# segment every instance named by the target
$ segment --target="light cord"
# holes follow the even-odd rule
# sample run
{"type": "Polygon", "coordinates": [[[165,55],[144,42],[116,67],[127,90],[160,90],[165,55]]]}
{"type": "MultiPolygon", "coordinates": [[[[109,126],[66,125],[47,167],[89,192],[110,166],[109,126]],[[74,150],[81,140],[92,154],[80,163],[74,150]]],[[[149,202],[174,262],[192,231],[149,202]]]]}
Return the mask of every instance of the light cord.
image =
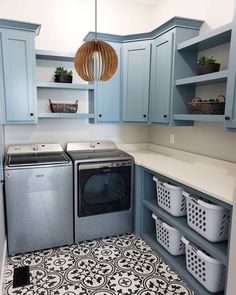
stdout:
{"type": "Polygon", "coordinates": [[[97,40],[97,0],[95,0],[95,40],[97,40]]]}

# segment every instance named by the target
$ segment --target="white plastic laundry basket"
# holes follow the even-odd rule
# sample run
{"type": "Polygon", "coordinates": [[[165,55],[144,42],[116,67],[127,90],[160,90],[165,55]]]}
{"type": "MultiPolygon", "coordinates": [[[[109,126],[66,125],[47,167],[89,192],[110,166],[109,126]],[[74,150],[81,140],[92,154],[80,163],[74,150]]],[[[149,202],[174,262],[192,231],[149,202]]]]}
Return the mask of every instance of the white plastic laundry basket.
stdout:
{"type": "Polygon", "coordinates": [[[182,188],[174,185],[171,185],[167,183],[161,182],[155,177],[152,178],[156,182],[157,198],[158,205],[169,213],[174,216],[182,216],[186,215],[186,202],[185,198],[182,194],[183,190],[182,188]]]}
{"type": "Polygon", "coordinates": [[[187,205],[187,217],[188,225],[208,240],[212,242],[216,242],[223,241],[228,239],[229,223],[230,211],[222,207],[205,202],[200,199],[196,198],[185,192],[182,193],[186,197],[187,205]]]}
{"type": "Polygon", "coordinates": [[[204,253],[197,246],[192,244],[184,237],[182,237],[182,241],[183,241],[185,245],[186,257],[186,265],[189,272],[209,291],[213,293],[219,292],[224,290],[226,271],[225,266],[219,262],[219,261],[204,253]]]}
{"type": "Polygon", "coordinates": [[[178,230],[173,227],[170,226],[164,222],[153,213],[152,216],[154,218],[156,225],[156,238],[159,243],[169,252],[173,255],[175,255],[175,256],[184,254],[185,250],[185,246],[183,242],[181,240],[182,235],[178,230]]]}

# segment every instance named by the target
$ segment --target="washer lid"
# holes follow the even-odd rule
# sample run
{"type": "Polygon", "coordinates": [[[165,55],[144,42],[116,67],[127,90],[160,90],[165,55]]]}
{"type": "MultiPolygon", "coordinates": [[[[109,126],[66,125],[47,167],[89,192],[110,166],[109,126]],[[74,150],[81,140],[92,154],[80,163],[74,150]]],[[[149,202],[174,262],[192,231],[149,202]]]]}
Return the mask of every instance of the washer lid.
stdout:
{"type": "Polygon", "coordinates": [[[8,160],[8,166],[11,167],[32,166],[46,165],[65,164],[70,162],[70,161],[66,155],[62,152],[58,153],[59,152],[55,153],[45,153],[27,154],[9,155],[8,160]]]}

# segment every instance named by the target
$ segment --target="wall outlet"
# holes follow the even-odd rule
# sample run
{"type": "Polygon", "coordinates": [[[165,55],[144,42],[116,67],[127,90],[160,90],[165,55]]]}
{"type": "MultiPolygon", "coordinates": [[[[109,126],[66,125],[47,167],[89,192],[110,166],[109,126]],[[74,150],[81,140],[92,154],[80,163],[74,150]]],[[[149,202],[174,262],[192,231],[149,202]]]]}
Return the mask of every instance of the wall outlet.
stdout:
{"type": "Polygon", "coordinates": [[[175,135],[174,134],[170,134],[170,144],[174,144],[175,142],[175,135]]]}

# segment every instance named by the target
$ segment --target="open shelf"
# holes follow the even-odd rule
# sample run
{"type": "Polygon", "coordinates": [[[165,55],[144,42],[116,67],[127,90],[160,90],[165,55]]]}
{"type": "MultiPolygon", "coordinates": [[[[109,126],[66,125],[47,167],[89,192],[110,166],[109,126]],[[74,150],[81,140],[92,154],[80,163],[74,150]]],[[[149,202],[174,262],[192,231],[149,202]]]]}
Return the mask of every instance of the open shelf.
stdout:
{"type": "Polygon", "coordinates": [[[94,90],[94,84],[81,84],[65,83],[47,82],[37,82],[37,88],[57,89],[80,90],[94,90]]]}
{"type": "MultiPolygon", "coordinates": [[[[212,295],[212,293],[208,291],[187,271],[185,260],[185,256],[184,255],[178,256],[173,256],[167,251],[159,244],[158,244],[156,240],[155,233],[151,234],[147,234],[145,233],[141,235],[142,239],[155,251],[158,252],[165,262],[177,273],[188,285],[194,291],[196,295],[212,295]]],[[[214,294],[218,295],[222,295],[225,293],[223,292],[214,293],[214,294]]]]}
{"type": "Polygon", "coordinates": [[[69,53],[53,51],[45,50],[36,50],[36,59],[41,60],[47,60],[60,61],[73,62],[75,54],[73,53],[69,53]]]}
{"type": "Polygon", "coordinates": [[[204,85],[217,83],[226,82],[228,77],[228,70],[223,70],[218,72],[202,75],[194,76],[176,80],[175,86],[191,85],[204,85]]]}
{"type": "Polygon", "coordinates": [[[177,50],[179,51],[183,50],[188,51],[199,51],[208,49],[223,44],[227,43],[231,41],[231,37],[232,23],[223,26],[212,31],[208,33],[202,34],[189,40],[185,41],[181,43],[177,46],[177,50]]]}
{"type": "Polygon", "coordinates": [[[157,201],[155,200],[144,200],[143,202],[144,206],[168,223],[172,226],[176,228],[187,238],[198,245],[206,251],[211,255],[219,260],[222,264],[227,265],[228,261],[227,257],[228,243],[227,241],[225,242],[212,243],[208,241],[203,237],[189,227],[187,223],[187,217],[175,217],[171,215],[164,210],[157,206],[157,201]]]}
{"type": "Polygon", "coordinates": [[[193,114],[175,114],[174,116],[174,120],[185,121],[191,121],[214,122],[222,122],[226,119],[224,119],[224,115],[211,115],[193,114]]]}
{"type": "Polygon", "coordinates": [[[88,119],[96,117],[93,115],[95,114],[87,113],[38,113],[38,118],[53,118],[70,119],[88,119]]]}

